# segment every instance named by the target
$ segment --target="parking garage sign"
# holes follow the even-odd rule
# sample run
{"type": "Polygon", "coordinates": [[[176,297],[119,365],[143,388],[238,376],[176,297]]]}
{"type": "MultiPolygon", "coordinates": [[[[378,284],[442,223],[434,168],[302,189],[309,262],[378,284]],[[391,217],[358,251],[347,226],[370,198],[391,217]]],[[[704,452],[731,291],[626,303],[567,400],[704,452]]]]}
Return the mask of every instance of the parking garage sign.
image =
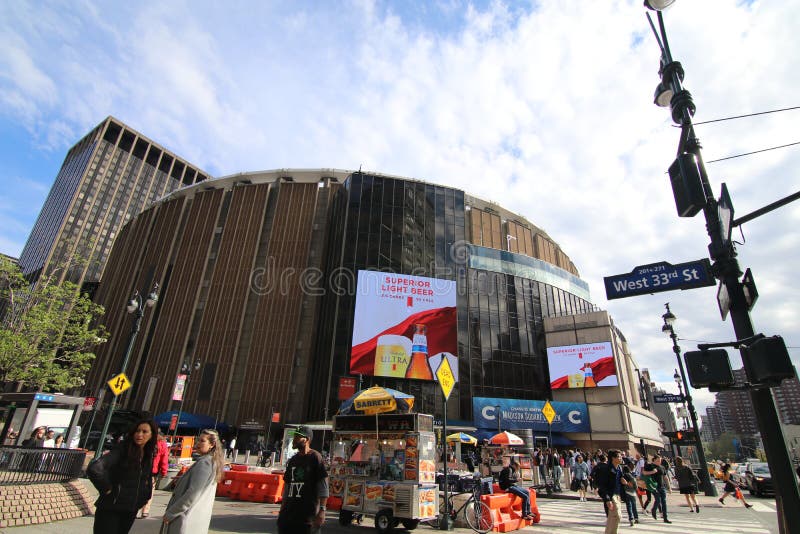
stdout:
{"type": "Polygon", "coordinates": [[[682,290],[710,286],[714,286],[716,282],[711,272],[711,265],[709,259],[700,260],[673,265],[667,262],[660,262],[636,267],[630,273],[604,277],[607,299],[609,300],[673,290],[682,290]]]}

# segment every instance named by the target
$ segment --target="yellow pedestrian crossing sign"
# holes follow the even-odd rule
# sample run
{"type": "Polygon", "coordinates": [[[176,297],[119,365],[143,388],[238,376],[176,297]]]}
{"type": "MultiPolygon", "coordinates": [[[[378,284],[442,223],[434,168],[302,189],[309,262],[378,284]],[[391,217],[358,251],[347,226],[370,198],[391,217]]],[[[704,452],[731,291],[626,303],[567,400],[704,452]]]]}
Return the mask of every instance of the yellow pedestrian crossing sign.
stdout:
{"type": "Polygon", "coordinates": [[[556,414],[556,413],[548,399],[542,409],[542,412],[547,421],[550,426],[556,414]]]}
{"type": "Polygon", "coordinates": [[[436,373],[439,382],[446,401],[449,398],[455,383],[455,378],[447,358],[442,358],[441,363],[436,373]]]}
{"type": "Polygon", "coordinates": [[[132,386],[130,382],[124,373],[120,373],[107,382],[107,383],[115,396],[118,396],[132,386]]]}

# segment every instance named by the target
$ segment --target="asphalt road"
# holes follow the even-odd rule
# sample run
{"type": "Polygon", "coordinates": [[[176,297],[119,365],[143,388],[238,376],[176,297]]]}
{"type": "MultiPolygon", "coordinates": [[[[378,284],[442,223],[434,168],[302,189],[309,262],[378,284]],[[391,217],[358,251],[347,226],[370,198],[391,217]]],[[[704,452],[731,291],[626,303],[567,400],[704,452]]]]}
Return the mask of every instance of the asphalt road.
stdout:
{"type": "MultiPolygon", "coordinates": [[[[729,497],[723,506],[713,497],[697,496],[701,509],[699,514],[689,511],[683,496],[675,492],[668,495],[669,524],[653,520],[651,516],[640,511],[640,523],[630,528],[625,512],[618,532],[654,533],[663,534],[667,533],[680,534],[702,530],[703,534],[729,534],[733,532],[752,534],[778,534],[775,499],[745,496],[754,506],[749,510],[729,497]]],[[[605,519],[601,501],[593,500],[583,503],[576,500],[573,493],[568,492],[560,498],[539,498],[538,504],[542,519],[539,524],[523,529],[518,532],[578,534],[599,533],[604,531],[605,519]]],[[[278,505],[232,501],[225,498],[218,498],[215,503],[209,532],[222,534],[235,533],[276,533],[278,505]]],[[[92,531],[93,517],[84,517],[47,524],[3,529],[1,534],[83,534],[92,531]]],[[[171,494],[157,490],[149,518],[137,520],[131,532],[135,534],[153,534],[159,531],[160,519],[171,494]]],[[[336,512],[330,512],[323,532],[339,534],[370,534],[375,532],[372,522],[368,517],[362,525],[343,527],[338,524],[336,512]]],[[[434,531],[430,526],[421,523],[416,532],[434,531]]],[[[453,532],[472,533],[468,528],[456,528],[453,532]]],[[[406,532],[398,528],[396,532],[406,532]]]]}

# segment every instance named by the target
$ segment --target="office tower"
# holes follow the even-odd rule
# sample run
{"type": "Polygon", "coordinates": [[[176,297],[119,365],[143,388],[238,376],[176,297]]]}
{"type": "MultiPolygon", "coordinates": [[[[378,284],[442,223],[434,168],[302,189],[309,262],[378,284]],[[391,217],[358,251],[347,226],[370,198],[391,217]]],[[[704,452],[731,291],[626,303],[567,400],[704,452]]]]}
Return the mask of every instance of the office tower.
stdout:
{"type": "Polygon", "coordinates": [[[102,274],[115,237],[123,224],[138,214],[150,203],[175,189],[208,179],[207,174],[112,117],[107,117],[69,150],[19,259],[23,273],[32,281],[36,281],[43,273],[52,274],[60,281],[67,280],[77,283],[92,294],[102,274]]]}

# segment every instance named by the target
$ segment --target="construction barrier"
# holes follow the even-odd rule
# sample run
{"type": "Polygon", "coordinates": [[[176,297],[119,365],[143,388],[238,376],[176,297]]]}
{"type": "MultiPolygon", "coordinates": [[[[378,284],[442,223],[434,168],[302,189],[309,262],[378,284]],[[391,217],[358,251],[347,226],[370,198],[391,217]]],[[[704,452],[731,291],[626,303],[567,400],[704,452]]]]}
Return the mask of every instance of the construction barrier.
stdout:
{"type": "Polygon", "coordinates": [[[252,472],[237,470],[224,472],[223,480],[218,483],[217,487],[216,496],[221,497],[226,497],[236,500],[251,502],[276,503],[281,503],[284,484],[283,474],[276,473],[252,472]]]}
{"type": "Polygon", "coordinates": [[[487,504],[491,512],[494,524],[493,531],[500,532],[510,532],[540,522],[541,518],[536,501],[536,491],[532,488],[528,488],[531,511],[533,518],[529,520],[523,519],[522,512],[522,500],[514,494],[505,492],[495,484],[493,487],[495,493],[486,495],[481,495],[481,501],[487,504]]]}

